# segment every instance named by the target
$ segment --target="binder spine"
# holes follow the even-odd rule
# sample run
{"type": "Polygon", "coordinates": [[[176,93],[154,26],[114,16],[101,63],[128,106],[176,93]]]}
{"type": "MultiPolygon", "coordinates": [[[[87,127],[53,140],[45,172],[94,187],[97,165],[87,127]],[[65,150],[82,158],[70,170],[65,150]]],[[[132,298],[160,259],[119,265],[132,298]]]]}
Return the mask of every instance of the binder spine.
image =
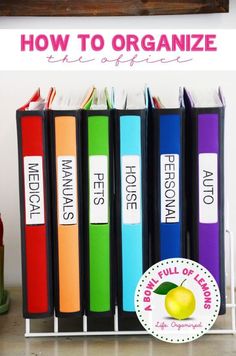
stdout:
{"type": "Polygon", "coordinates": [[[148,242],[147,235],[148,231],[147,210],[147,149],[146,145],[147,131],[146,121],[147,117],[147,110],[117,110],[116,115],[115,134],[114,138],[115,142],[115,147],[116,205],[116,228],[118,259],[117,263],[118,269],[118,298],[119,314],[123,316],[131,317],[135,316],[134,297],[135,290],[138,280],[147,268],[149,263],[148,252],[148,242]]]}
{"type": "Polygon", "coordinates": [[[225,208],[224,210],[225,203],[224,196],[225,196],[224,167],[224,133],[225,109],[224,107],[220,109],[218,125],[219,124],[219,147],[218,170],[218,190],[219,208],[218,212],[219,226],[219,239],[220,259],[221,263],[220,264],[220,278],[219,285],[221,297],[221,301],[220,314],[226,314],[226,296],[225,273],[226,275],[225,266],[225,238],[224,240],[225,232],[225,208]]]}
{"type": "Polygon", "coordinates": [[[53,294],[52,271],[51,238],[51,229],[50,218],[51,214],[50,203],[50,163],[49,139],[48,134],[48,117],[47,112],[37,111],[24,111],[18,110],[16,114],[17,124],[18,148],[19,179],[20,197],[21,233],[22,271],[23,314],[24,318],[39,318],[48,317],[53,315],[53,294]],[[34,208],[39,211],[39,220],[30,217],[29,210],[29,205],[25,202],[31,193],[25,189],[30,178],[27,178],[26,166],[27,164],[32,167],[39,167],[39,171],[35,177],[40,179],[40,191],[33,197],[38,200],[39,206],[34,208]],[[41,166],[42,168],[42,180],[40,177],[41,166]],[[40,207],[40,199],[43,203],[40,207]]]}
{"type": "MultiPolygon", "coordinates": [[[[114,269],[115,265],[114,250],[114,226],[113,209],[114,196],[113,173],[113,118],[114,114],[113,110],[82,110],[83,142],[83,163],[84,211],[84,228],[85,250],[86,261],[85,266],[85,281],[86,315],[93,317],[101,316],[108,317],[113,315],[115,310],[114,281],[114,269]],[[91,187],[92,177],[95,173],[94,167],[98,169],[98,173],[106,167],[107,162],[108,191],[107,212],[101,209],[98,215],[92,212],[91,202],[92,196],[91,187]]],[[[98,183],[94,185],[98,188],[98,183]]]]}
{"type": "Polygon", "coordinates": [[[82,154],[81,131],[81,116],[79,111],[69,110],[60,111],[56,110],[50,112],[50,123],[52,159],[52,188],[53,214],[54,258],[55,312],[57,317],[76,317],[81,316],[84,310],[83,285],[83,212],[82,169],[82,154]],[[75,193],[71,199],[75,200],[70,206],[70,211],[67,210],[67,218],[72,217],[71,223],[63,222],[59,210],[63,211],[59,205],[59,177],[59,160],[63,158],[74,159],[71,162],[73,173],[75,180],[70,176],[73,187],[70,187],[70,191],[75,193]],[[67,255],[67,262],[65,266],[65,258],[60,256],[63,252],[63,246],[69,252],[64,251],[67,255]],[[64,132],[62,142],[57,140],[57,134],[60,134],[61,130],[64,132]],[[56,121],[61,120],[56,129],[56,121]],[[68,139],[71,144],[68,149],[68,139]],[[66,268],[63,272],[63,263],[66,268]],[[68,136],[68,130],[72,131],[68,136]],[[69,263],[74,260],[73,264],[69,263]]]}
{"type": "Polygon", "coordinates": [[[225,292],[225,272],[224,249],[224,108],[193,109],[192,126],[192,130],[194,137],[194,143],[192,160],[193,164],[192,179],[193,198],[192,215],[192,220],[190,217],[190,237],[193,241],[191,252],[191,256],[209,270],[215,278],[220,290],[221,296],[221,303],[220,314],[224,314],[226,309],[225,292]]]}
{"type": "Polygon", "coordinates": [[[185,216],[185,154],[184,132],[185,128],[184,121],[184,109],[153,109],[149,131],[151,136],[151,149],[149,149],[149,164],[151,173],[152,187],[153,194],[149,194],[150,198],[150,210],[153,211],[153,221],[151,229],[152,241],[153,246],[151,255],[153,263],[164,259],[178,257],[185,257],[186,252],[185,239],[186,241],[185,216]]]}

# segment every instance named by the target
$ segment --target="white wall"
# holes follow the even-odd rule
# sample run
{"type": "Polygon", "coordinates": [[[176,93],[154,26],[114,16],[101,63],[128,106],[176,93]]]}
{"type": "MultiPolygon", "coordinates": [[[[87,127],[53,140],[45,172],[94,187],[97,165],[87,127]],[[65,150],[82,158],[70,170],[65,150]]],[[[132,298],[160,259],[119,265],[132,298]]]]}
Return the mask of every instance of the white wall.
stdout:
{"type": "MultiPolygon", "coordinates": [[[[235,92],[236,72],[152,72],[92,72],[88,73],[84,72],[0,72],[0,104],[1,108],[0,127],[0,207],[5,227],[6,264],[6,271],[5,276],[7,285],[18,285],[21,279],[20,246],[18,183],[17,148],[15,117],[15,110],[27,100],[39,85],[45,92],[49,86],[55,85],[59,91],[65,88],[84,91],[89,85],[94,84],[98,86],[111,85],[133,88],[142,87],[147,83],[151,86],[153,93],[157,93],[162,97],[164,102],[172,96],[177,96],[179,86],[187,86],[195,92],[212,89],[222,86],[227,101],[226,122],[226,175],[227,195],[229,203],[229,221],[232,229],[236,234],[236,188],[235,184],[236,178],[236,170],[234,160],[236,149],[236,141],[234,137],[236,130],[236,97],[235,92]]],[[[232,28],[236,26],[236,2],[232,1],[230,14],[148,17],[116,18],[56,18],[52,19],[42,18],[0,18],[0,28],[109,28],[232,28]]]]}

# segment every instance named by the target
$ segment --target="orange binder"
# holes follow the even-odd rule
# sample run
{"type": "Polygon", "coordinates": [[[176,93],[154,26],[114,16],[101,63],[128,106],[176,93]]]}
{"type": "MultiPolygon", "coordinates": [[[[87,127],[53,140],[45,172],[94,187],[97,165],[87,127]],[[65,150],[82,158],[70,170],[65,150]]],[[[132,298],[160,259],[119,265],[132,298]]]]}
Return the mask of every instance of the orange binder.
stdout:
{"type": "Polygon", "coordinates": [[[56,316],[69,316],[76,315],[82,311],[81,294],[81,250],[81,212],[79,208],[81,199],[80,184],[80,180],[81,174],[79,164],[81,158],[80,153],[80,143],[78,121],[75,111],[52,111],[52,131],[54,146],[53,154],[54,166],[54,206],[56,207],[54,216],[55,254],[55,273],[56,279],[55,296],[56,316]]]}

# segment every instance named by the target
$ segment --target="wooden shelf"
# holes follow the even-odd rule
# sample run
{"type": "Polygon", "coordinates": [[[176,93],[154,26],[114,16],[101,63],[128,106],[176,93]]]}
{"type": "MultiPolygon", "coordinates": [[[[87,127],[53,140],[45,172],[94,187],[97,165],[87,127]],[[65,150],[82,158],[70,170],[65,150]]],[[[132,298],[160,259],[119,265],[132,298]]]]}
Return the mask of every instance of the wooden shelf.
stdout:
{"type": "Polygon", "coordinates": [[[161,0],[59,0],[0,0],[0,16],[131,16],[154,15],[181,14],[213,13],[216,12],[229,12],[229,0],[161,0]]]}

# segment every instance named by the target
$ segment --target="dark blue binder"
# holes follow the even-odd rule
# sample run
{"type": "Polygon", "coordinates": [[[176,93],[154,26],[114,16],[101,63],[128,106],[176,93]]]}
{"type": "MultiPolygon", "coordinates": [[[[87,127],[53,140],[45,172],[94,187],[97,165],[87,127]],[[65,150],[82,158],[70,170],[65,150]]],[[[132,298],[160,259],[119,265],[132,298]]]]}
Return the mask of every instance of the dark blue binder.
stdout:
{"type": "Polygon", "coordinates": [[[158,108],[153,106],[149,112],[149,121],[148,125],[149,135],[149,141],[148,145],[150,182],[149,187],[149,202],[150,218],[149,222],[151,241],[151,255],[152,263],[165,259],[177,257],[185,257],[186,233],[185,204],[185,153],[184,130],[184,107],[170,109],[164,108],[158,108]]]}
{"type": "Polygon", "coordinates": [[[182,122],[182,115],[179,113],[161,113],[159,117],[160,123],[159,133],[160,151],[160,234],[160,260],[175,257],[182,257],[182,240],[181,236],[182,224],[182,202],[180,198],[183,189],[182,178],[183,173],[181,168],[182,164],[182,140],[181,136],[182,122]]]}

